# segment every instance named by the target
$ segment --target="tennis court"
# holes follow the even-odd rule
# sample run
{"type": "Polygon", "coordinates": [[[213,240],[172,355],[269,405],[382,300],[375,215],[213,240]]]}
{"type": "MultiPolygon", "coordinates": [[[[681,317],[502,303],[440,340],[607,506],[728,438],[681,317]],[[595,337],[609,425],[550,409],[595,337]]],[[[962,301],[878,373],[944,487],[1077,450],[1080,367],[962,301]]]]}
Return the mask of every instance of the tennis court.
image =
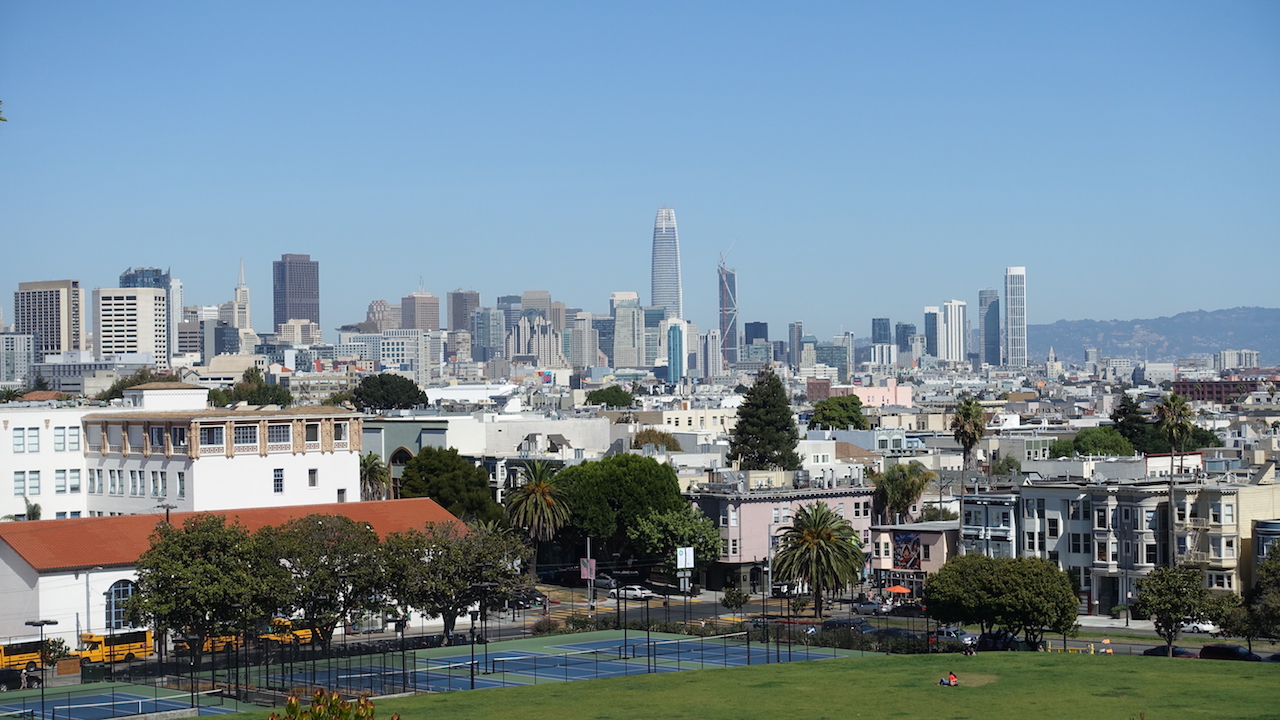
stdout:
{"type": "Polygon", "coordinates": [[[47,694],[43,703],[38,694],[0,705],[0,717],[7,717],[49,720],[104,720],[112,718],[190,708],[194,702],[199,705],[199,715],[231,714],[239,711],[233,707],[221,705],[223,699],[208,692],[196,694],[194,698],[190,693],[177,694],[163,697],[154,697],[128,692],[116,691],[75,695],[47,694]]]}

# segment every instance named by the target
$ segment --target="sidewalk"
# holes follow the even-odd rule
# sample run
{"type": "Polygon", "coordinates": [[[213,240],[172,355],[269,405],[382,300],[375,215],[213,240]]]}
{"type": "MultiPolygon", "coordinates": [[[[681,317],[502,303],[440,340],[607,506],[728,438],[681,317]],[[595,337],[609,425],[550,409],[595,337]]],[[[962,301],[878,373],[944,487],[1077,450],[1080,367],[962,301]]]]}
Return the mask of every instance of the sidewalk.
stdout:
{"type": "Polygon", "coordinates": [[[1149,620],[1129,620],[1127,626],[1124,618],[1113,618],[1109,616],[1091,615],[1079,615],[1077,620],[1082,629],[1131,630],[1154,632],[1154,623],[1149,620]]]}

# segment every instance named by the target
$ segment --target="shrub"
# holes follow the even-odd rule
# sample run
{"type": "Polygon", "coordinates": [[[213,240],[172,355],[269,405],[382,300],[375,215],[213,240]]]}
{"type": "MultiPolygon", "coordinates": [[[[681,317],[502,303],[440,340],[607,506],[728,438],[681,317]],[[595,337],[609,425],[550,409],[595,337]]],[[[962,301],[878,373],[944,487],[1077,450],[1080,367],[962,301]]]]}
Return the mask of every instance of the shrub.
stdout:
{"type": "Polygon", "coordinates": [[[532,629],[534,635],[545,635],[554,633],[559,629],[560,623],[549,617],[544,617],[535,622],[532,629]]]}
{"type": "MultiPolygon", "coordinates": [[[[349,701],[344,701],[338,693],[317,689],[314,693],[308,708],[302,709],[299,696],[289,696],[286,701],[285,712],[283,716],[273,712],[269,716],[268,720],[374,720],[375,714],[374,703],[365,696],[361,696],[354,704],[349,701]]],[[[390,720],[400,720],[400,716],[397,712],[391,716],[390,720]]]]}

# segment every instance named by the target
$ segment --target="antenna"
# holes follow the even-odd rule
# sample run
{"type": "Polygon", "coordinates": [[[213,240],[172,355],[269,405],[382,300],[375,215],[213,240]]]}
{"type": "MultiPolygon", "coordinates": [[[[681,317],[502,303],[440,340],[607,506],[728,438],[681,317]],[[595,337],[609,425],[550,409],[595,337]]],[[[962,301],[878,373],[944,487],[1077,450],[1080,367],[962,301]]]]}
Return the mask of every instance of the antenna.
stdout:
{"type": "Polygon", "coordinates": [[[732,250],[740,236],[737,236],[733,241],[727,250],[719,254],[719,262],[720,266],[724,267],[728,256],[732,250]]]}

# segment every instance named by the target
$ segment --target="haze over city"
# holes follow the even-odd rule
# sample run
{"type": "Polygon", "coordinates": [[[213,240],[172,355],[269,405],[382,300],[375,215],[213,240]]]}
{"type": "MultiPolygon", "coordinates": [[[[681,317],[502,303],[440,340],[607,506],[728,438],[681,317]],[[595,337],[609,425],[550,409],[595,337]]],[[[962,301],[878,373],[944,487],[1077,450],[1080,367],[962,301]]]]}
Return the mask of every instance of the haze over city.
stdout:
{"type": "MultiPolygon", "coordinates": [[[[978,288],[1000,287],[1005,266],[1028,267],[1028,320],[1146,317],[1243,305],[1272,305],[1280,150],[1274,127],[1280,96],[1280,9],[1269,3],[1024,6],[822,4],[798,9],[764,5],[379,5],[223,3],[213,7],[142,3],[84,6],[18,2],[0,7],[0,96],[8,122],[0,126],[0,209],[6,246],[0,288],[9,293],[19,282],[70,277],[107,288],[128,267],[157,266],[184,280],[188,304],[229,300],[243,255],[249,284],[265,301],[272,262],[283,253],[307,253],[321,263],[324,329],[361,320],[371,299],[394,301],[422,286],[439,296],[460,286],[493,297],[540,287],[571,306],[605,313],[610,291],[635,290],[648,302],[653,211],[674,206],[680,222],[685,317],[705,328],[716,325],[715,267],[721,252],[738,272],[740,320],[769,322],[779,332],[795,319],[822,338],[844,330],[867,336],[872,316],[920,323],[921,308],[955,297],[975,306],[978,288]],[[1195,276],[1219,252],[1236,259],[1224,275],[1195,276]]],[[[257,303],[254,323],[270,326],[268,302],[257,303]]]]}

